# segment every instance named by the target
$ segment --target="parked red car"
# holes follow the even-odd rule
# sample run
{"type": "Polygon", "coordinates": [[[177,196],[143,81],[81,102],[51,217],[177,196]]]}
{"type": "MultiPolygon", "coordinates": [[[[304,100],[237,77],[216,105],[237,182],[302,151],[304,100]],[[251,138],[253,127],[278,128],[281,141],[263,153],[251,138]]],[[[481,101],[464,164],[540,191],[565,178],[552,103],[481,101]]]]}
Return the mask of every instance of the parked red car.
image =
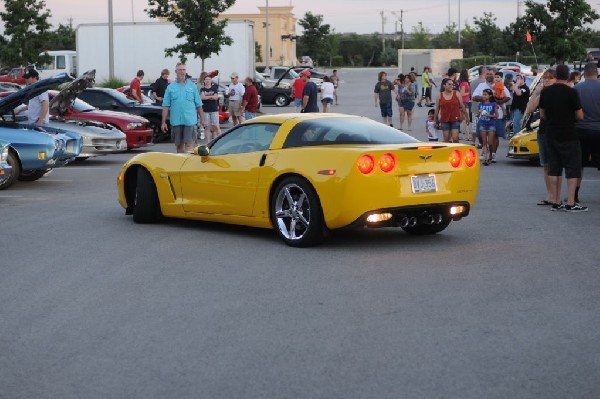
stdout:
{"type": "MultiPolygon", "coordinates": [[[[61,97],[59,97],[59,92],[50,89],[49,93],[50,100],[50,111],[51,115],[58,115],[68,119],[82,119],[93,120],[103,122],[116,127],[125,133],[126,137],[128,150],[148,145],[152,143],[153,139],[153,131],[149,126],[149,121],[142,117],[121,112],[113,111],[100,110],[81,100],[75,98],[65,106],[65,101],[60,101],[61,97]]],[[[72,93],[65,93],[63,89],[60,96],[66,96],[72,93]]]]}
{"type": "Polygon", "coordinates": [[[1,75],[0,78],[0,82],[5,82],[16,83],[21,85],[25,85],[25,80],[23,76],[28,69],[31,69],[27,67],[15,67],[17,68],[12,68],[8,74],[6,75],[1,75]]]}

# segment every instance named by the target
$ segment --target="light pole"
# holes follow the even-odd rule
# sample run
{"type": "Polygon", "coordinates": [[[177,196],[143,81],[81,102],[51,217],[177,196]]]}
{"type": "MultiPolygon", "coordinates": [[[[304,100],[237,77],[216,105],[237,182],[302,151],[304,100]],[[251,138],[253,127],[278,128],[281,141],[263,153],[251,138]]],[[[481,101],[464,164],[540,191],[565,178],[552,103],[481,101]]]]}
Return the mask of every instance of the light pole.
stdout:
{"type": "Polygon", "coordinates": [[[404,10],[401,10],[399,11],[400,15],[398,15],[398,13],[394,11],[391,11],[392,14],[396,16],[396,17],[400,23],[401,37],[401,48],[404,49],[404,39],[403,20],[403,14],[404,10]]]}
{"type": "Polygon", "coordinates": [[[460,22],[461,16],[461,4],[460,0],[458,0],[458,44],[460,48],[461,40],[461,20],[460,22]]]}
{"type": "Polygon", "coordinates": [[[109,44],[108,42],[109,48],[109,78],[111,81],[114,77],[114,58],[113,35],[113,13],[112,0],[108,0],[108,22],[109,44]]]}
{"type": "Polygon", "coordinates": [[[266,61],[266,65],[265,72],[270,73],[269,68],[270,49],[269,36],[269,2],[270,1],[266,0],[266,27],[265,25],[266,31],[266,61]]]}

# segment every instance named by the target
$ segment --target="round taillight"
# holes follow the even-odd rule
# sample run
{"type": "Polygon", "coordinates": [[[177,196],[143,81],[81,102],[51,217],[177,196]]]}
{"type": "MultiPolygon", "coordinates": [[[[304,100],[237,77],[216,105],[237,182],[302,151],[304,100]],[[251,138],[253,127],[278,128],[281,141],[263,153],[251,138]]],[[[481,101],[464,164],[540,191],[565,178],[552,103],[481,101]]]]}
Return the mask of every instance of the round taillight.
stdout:
{"type": "Polygon", "coordinates": [[[465,152],[464,161],[465,159],[465,164],[469,167],[473,167],[477,161],[477,152],[473,149],[469,149],[465,152]]]}
{"type": "Polygon", "coordinates": [[[396,159],[393,155],[388,153],[381,156],[378,162],[379,166],[382,171],[387,173],[391,171],[395,168],[396,163],[396,159]]]}
{"type": "Polygon", "coordinates": [[[357,162],[357,166],[359,171],[364,174],[368,174],[372,172],[374,168],[375,164],[373,157],[369,155],[364,155],[359,158],[357,162]]]}
{"type": "Polygon", "coordinates": [[[453,150],[449,158],[449,161],[452,167],[457,168],[460,166],[462,158],[462,153],[458,150],[453,150]]]}

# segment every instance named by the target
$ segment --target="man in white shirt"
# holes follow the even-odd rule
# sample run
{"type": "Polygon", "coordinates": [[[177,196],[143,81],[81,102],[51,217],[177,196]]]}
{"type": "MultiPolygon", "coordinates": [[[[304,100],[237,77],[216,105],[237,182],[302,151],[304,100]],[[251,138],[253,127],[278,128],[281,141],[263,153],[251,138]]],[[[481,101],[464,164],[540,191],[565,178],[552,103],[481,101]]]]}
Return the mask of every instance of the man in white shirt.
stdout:
{"type": "Polygon", "coordinates": [[[229,98],[229,111],[232,118],[233,125],[236,126],[244,121],[243,112],[241,108],[242,100],[243,96],[245,92],[245,88],[243,84],[239,82],[239,75],[235,72],[230,75],[231,83],[228,87],[226,93],[229,98]]]}
{"type": "MultiPolygon", "coordinates": [[[[494,164],[496,161],[496,152],[499,145],[499,137],[504,138],[506,129],[502,107],[498,107],[498,117],[495,122],[496,132],[495,138],[493,143],[491,143],[492,161],[494,164]]],[[[483,90],[488,89],[492,90],[494,93],[494,75],[495,73],[493,69],[488,69],[486,72],[486,81],[479,84],[473,92],[472,101],[480,102],[483,101],[483,90]]],[[[504,91],[504,98],[494,100],[499,105],[507,102],[511,99],[509,90],[505,86],[504,91]]],[[[476,134],[478,138],[480,137],[479,130],[479,123],[476,129],[476,134]]]]}
{"type": "MultiPolygon", "coordinates": [[[[26,106],[19,109],[15,113],[18,113],[28,109],[28,124],[33,128],[39,128],[49,124],[49,97],[47,92],[45,92],[35,97],[31,98],[26,106]]],[[[39,73],[34,69],[29,69],[23,76],[27,85],[31,85],[39,80],[39,73]]]]}

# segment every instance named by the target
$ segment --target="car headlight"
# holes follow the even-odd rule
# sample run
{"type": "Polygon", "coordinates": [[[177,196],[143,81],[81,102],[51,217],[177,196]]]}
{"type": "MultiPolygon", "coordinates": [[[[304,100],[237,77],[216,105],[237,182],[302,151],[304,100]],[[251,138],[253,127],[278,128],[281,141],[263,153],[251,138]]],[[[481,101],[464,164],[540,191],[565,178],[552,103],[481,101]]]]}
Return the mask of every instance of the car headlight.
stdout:
{"type": "Polygon", "coordinates": [[[8,156],[8,150],[9,152],[7,145],[2,151],[2,152],[0,155],[0,163],[3,164],[7,162],[8,156]]]}
{"type": "Polygon", "coordinates": [[[286,89],[290,89],[291,87],[291,85],[287,83],[281,82],[279,84],[280,89],[281,88],[286,89]]]}
{"type": "Polygon", "coordinates": [[[143,127],[143,123],[139,122],[130,122],[132,123],[128,123],[126,127],[128,131],[129,130],[136,129],[143,127]]]}

